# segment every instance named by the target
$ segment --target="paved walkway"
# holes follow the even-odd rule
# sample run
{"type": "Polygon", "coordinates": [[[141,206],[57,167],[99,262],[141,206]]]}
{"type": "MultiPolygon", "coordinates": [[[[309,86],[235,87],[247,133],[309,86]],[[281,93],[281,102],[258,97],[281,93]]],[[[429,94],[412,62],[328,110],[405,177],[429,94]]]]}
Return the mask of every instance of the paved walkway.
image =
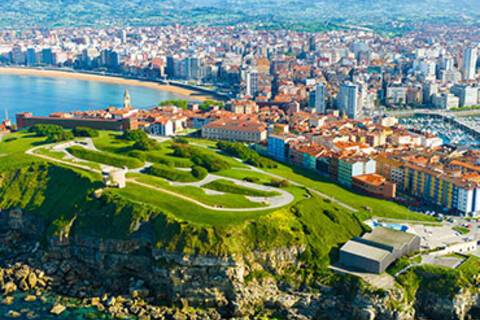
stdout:
{"type": "Polygon", "coordinates": [[[257,184],[231,178],[216,175],[212,174],[208,174],[206,178],[200,181],[187,183],[171,182],[172,185],[177,186],[192,186],[200,188],[209,183],[218,180],[225,180],[230,181],[240,186],[261,191],[271,192],[275,192],[280,194],[278,196],[268,197],[263,197],[247,196],[246,198],[251,201],[260,203],[262,202],[269,203],[269,206],[260,208],[263,209],[270,209],[282,207],[287,205],[294,201],[294,196],[290,193],[286,191],[281,189],[257,184]]]}
{"type": "MultiPolygon", "coordinates": [[[[262,174],[278,179],[283,180],[287,180],[291,184],[295,186],[302,187],[322,198],[327,199],[349,211],[353,212],[357,212],[359,210],[333,197],[319,191],[306,186],[302,184],[286,178],[272,173],[268,172],[256,167],[249,165],[244,164],[249,168],[237,168],[240,170],[244,170],[249,171],[247,170],[255,171],[262,174]]],[[[190,143],[193,145],[205,148],[219,152],[221,152],[221,150],[209,147],[202,144],[194,143],[190,143]]],[[[244,162],[241,159],[233,157],[231,157],[242,163],[244,162]]]]}
{"type": "MultiPolygon", "coordinates": [[[[173,191],[143,183],[131,178],[126,180],[127,182],[177,197],[184,200],[195,204],[209,210],[228,212],[241,212],[264,211],[279,208],[287,205],[294,200],[294,196],[286,191],[280,189],[263,186],[253,184],[249,184],[245,182],[244,186],[252,187],[255,185],[255,189],[269,191],[275,191],[281,194],[280,196],[266,198],[270,203],[268,206],[255,208],[223,208],[207,205],[199,201],[173,191]]],[[[96,173],[101,174],[101,170],[95,169],[88,166],[50,157],[49,156],[35,153],[37,149],[48,147],[54,145],[44,145],[35,147],[26,151],[26,154],[30,155],[49,161],[58,163],[96,173]]],[[[208,175],[206,179],[209,181],[213,181],[219,179],[224,179],[232,181],[238,184],[244,183],[242,182],[244,181],[212,175],[208,175]]],[[[67,143],[68,146],[62,146],[63,150],[74,144],[67,143]]],[[[261,197],[252,197],[259,201],[261,197]]],[[[209,183],[202,180],[203,184],[209,183]]]]}
{"type": "Polygon", "coordinates": [[[273,197],[277,198],[283,197],[284,199],[273,204],[273,198],[268,198],[271,202],[269,206],[254,208],[223,208],[211,206],[205,204],[199,201],[169,190],[144,183],[138,181],[134,179],[127,179],[127,182],[167,194],[177,197],[184,200],[195,204],[206,209],[215,211],[232,212],[245,212],[262,211],[274,209],[282,207],[288,204],[294,200],[294,196],[287,192],[286,192],[285,196],[273,197]]]}
{"type": "Polygon", "coordinates": [[[302,184],[286,178],[272,173],[270,173],[261,169],[248,165],[248,167],[252,170],[277,179],[286,180],[291,184],[297,186],[306,188],[306,189],[312,193],[313,193],[322,198],[330,200],[331,202],[336,204],[348,210],[353,212],[357,212],[358,210],[331,196],[325,194],[315,189],[313,189],[302,184]]]}

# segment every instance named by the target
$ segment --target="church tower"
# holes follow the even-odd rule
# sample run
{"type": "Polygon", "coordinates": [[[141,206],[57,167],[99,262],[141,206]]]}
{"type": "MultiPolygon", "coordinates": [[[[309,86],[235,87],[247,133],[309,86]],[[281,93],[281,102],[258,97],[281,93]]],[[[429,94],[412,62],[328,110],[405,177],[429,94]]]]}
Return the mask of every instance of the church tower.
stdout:
{"type": "Polygon", "coordinates": [[[128,110],[132,109],[131,100],[129,93],[127,89],[125,89],[124,96],[123,104],[123,108],[128,110]]]}

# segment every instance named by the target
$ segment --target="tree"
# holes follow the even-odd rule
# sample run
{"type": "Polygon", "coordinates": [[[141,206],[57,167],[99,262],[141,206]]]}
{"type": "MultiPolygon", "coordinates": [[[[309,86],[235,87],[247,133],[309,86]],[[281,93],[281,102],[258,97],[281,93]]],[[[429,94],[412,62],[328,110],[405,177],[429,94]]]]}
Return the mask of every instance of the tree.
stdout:
{"type": "Polygon", "coordinates": [[[177,107],[181,109],[187,109],[188,107],[188,100],[178,99],[172,99],[170,100],[166,100],[160,103],[159,105],[162,106],[170,106],[172,105],[177,107]]]}
{"type": "Polygon", "coordinates": [[[38,137],[47,137],[47,142],[51,143],[69,140],[73,139],[74,137],[71,131],[65,131],[62,127],[57,125],[43,124],[37,124],[29,128],[29,132],[35,133],[38,137]]]}
{"type": "Polygon", "coordinates": [[[98,131],[94,129],[86,127],[75,127],[72,131],[72,132],[75,137],[98,137],[99,135],[98,131]]]}
{"type": "Polygon", "coordinates": [[[157,145],[156,141],[147,137],[145,138],[141,138],[134,143],[133,148],[140,150],[146,151],[153,150],[155,149],[157,145]]]}
{"type": "Polygon", "coordinates": [[[148,136],[146,132],[140,129],[135,129],[137,130],[130,130],[124,131],[123,135],[122,136],[123,139],[131,141],[139,141],[143,139],[148,139],[148,136]]]}
{"type": "Polygon", "coordinates": [[[216,106],[223,108],[224,107],[224,103],[222,102],[210,99],[208,99],[204,101],[200,104],[199,108],[204,111],[208,111],[211,107],[216,106]]]}

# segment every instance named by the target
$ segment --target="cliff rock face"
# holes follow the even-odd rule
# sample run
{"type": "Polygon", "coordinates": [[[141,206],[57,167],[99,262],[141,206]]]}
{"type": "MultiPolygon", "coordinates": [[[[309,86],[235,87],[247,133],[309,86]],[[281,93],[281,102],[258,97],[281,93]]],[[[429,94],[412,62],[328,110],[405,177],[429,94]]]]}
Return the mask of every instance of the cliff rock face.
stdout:
{"type": "Polygon", "coordinates": [[[293,264],[298,264],[297,259],[303,248],[289,248],[266,253],[260,252],[254,252],[250,257],[223,257],[192,255],[150,248],[140,240],[106,240],[87,237],[77,235],[69,238],[50,238],[48,254],[50,259],[60,261],[74,259],[95,271],[95,275],[106,279],[110,279],[114,289],[129,288],[127,280],[133,277],[141,279],[149,290],[150,294],[160,301],[167,301],[172,304],[199,307],[210,307],[220,309],[224,315],[243,315],[252,311],[269,299],[273,299],[280,294],[275,281],[265,282],[260,285],[254,281],[247,283],[246,276],[253,271],[251,266],[265,270],[273,270],[280,272],[293,264]]]}
{"type": "MultiPolygon", "coordinates": [[[[475,319],[480,309],[480,295],[467,289],[456,293],[452,300],[437,293],[419,289],[414,302],[407,304],[402,288],[395,288],[388,291],[354,290],[349,294],[341,293],[326,287],[315,292],[284,287],[276,276],[288,275],[293,270],[302,266],[299,256],[306,248],[298,247],[286,248],[263,252],[257,251],[244,256],[224,256],[189,255],[152,248],[149,240],[140,238],[128,240],[102,239],[73,234],[67,237],[68,232],[50,238],[40,264],[57,285],[59,292],[74,296],[88,296],[89,290],[97,290],[90,293],[99,297],[103,292],[125,293],[134,296],[147,297],[157,302],[164,302],[181,307],[189,306],[216,309],[224,317],[249,316],[262,309],[273,310],[277,317],[289,319],[352,319],[367,320],[380,319],[413,320],[419,315],[428,319],[475,319]],[[268,276],[257,276],[264,273],[268,276]]],[[[20,210],[12,210],[8,213],[0,213],[0,235],[18,233],[24,239],[40,239],[45,231],[41,219],[24,213],[20,210]]]]}

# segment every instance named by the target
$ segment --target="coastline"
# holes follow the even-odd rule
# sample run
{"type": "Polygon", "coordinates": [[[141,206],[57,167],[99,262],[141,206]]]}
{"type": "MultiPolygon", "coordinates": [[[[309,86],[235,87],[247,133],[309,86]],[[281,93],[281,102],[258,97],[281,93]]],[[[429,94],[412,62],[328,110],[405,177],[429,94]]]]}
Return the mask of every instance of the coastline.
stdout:
{"type": "Polygon", "coordinates": [[[194,101],[204,101],[208,99],[218,99],[214,95],[173,85],[168,85],[146,80],[130,79],[119,76],[101,75],[97,74],[66,70],[56,70],[46,69],[0,66],[0,74],[4,74],[30,76],[73,79],[88,81],[93,81],[123,85],[136,86],[148,88],[156,90],[169,92],[183,97],[186,99],[194,101]]]}

